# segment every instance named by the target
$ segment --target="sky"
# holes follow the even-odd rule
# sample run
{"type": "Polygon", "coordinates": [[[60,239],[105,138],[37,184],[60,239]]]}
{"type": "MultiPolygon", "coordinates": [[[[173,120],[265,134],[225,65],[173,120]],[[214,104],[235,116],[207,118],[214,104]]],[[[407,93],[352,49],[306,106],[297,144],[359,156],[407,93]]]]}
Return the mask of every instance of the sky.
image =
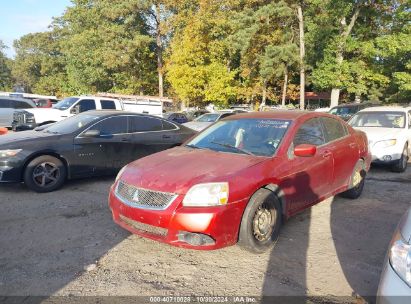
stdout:
{"type": "Polygon", "coordinates": [[[0,0],[0,10],[1,14],[0,23],[0,40],[2,40],[5,45],[10,47],[4,51],[8,57],[13,57],[15,53],[12,46],[15,39],[18,39],[25,34],[37,32],[46,31],[51,22],[53,17],[57,17],[62,15],[67,7],[71,4],[71,0],[0,0]]]}

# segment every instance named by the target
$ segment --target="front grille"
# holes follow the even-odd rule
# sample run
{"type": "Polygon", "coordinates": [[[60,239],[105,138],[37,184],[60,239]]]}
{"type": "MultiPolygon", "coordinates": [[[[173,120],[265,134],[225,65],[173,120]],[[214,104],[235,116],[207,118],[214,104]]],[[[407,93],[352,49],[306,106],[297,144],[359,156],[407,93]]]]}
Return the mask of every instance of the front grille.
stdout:
{"type": "Polygon", "coordinates": [[[21,112],[14,112],[13,116],[13,120],[14,124],[21,125],[21,124],[25,124],[26,120],[26,116],[25,113],[21,112]]]}
{"type": "Polygon", "coordinates": [[[143,232],[159,236],[164,237],[167,235],[168,230],[164,228],[150,225],[135,221],[126,217],[122,215],[119,216],[121,220],[122,221],[129,226],[137,230],[139,230],[143,232]]]}
{"type": "Polygon", "coordinates": [[[163,192],[153,191],[136,187],[125,183],[123,181],[119,181],[116,190],[116,196],[125,204],[135,208],[162,210],[166,209],[175,199],[178,196],[172,193],[167,193],[163,192]]]}

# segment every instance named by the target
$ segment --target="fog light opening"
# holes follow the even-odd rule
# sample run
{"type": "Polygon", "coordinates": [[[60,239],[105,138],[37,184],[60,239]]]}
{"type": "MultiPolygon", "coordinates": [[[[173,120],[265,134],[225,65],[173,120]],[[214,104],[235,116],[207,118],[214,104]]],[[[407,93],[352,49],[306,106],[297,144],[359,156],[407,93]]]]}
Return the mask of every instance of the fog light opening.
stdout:
{"type": "Polygon", "coordinates": [[[391,155],[385,155],[384,157],[383,155],[383,160],[386,161],[391,161],[392,159],[391,155]]]}
{"type": "Polygon", "coordinates": [[[198,233],[194,233],[182,231],[179,231],[178,236],[177,234],[178,238],[179,241],[187,243],[193,246],[200,246],[213,245],[215,244],[215,240],[211,237],[205,234],[198,233]]]}

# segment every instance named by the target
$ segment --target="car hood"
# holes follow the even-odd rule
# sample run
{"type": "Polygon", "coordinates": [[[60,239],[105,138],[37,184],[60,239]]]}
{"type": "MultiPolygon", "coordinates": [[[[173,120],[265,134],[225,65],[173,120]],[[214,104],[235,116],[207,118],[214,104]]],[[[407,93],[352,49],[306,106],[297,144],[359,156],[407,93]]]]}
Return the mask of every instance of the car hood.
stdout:
{"type": "Polygon", "coordinates": [[[253,166],[266,160],[268,158],[249,156],[250,155],[219,152],[201,149],[195,149],[183,147],[177,147],[172,149],[166,150],[138,160],[129,164],[121,175],[120,179],[125,182],[141,188],[173,193],[180,194],[185,194],[191,186],[199,183],[218,182],[229,182],[243,169],[253,166]]]}
{"type": "Polygon", "coordinates": [[[34,131],[24,131],[20,132],[15,132],[0,136],[0,149],[7,148],[20,148],[22,144],[26,141],[32,145],[34,144],[33,140],[38,140],[44,138],[55,137],[59,137],[60,135],[49,133],[38,131],[40,132],[34,131]]]}
{"type": "Polygon", "coordinates": [[[368,141],[373,143],[377,141],[392,139],[395,139],[400,137],[403,130],[402,128],[390,128],[368,127],[357,127],[354,129],[359,130],[365,132],[367,136],[368,140],[368,141]]]}
{"type": "Polygon", "coordinates": [[[214,123],[212,122],[205,122],[191,121],[193,122],[184,123],[183,125],[187,127],[196,131],[200,131],[206,128],[212,124],[214,123]]]}

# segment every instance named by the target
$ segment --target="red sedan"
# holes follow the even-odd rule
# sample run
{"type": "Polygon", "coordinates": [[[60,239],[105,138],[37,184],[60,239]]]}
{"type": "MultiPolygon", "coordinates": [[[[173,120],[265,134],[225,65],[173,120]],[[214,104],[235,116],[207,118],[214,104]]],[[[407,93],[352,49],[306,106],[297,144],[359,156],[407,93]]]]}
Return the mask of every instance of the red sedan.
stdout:
{"type": "Polygon", "coordinates": [[[212,125],[184,145],[140,159],[124,167],[118,175],[109,195],[109,205],[116,223],[135,234],[177,246],[196,249],[215,249],[239,243],[242,247],[253,252],[263,252],[274,245],[278,237],[282,223],[291,216],[331,196],[338,194],[354,199],[360,196],[364,186],[364,177],[369,168],[370,160],[366,135],[360,131],[356,131],[339,118],[323,113],[296,111],[278,111],[241,114],[231,116],[212,125]]]}

